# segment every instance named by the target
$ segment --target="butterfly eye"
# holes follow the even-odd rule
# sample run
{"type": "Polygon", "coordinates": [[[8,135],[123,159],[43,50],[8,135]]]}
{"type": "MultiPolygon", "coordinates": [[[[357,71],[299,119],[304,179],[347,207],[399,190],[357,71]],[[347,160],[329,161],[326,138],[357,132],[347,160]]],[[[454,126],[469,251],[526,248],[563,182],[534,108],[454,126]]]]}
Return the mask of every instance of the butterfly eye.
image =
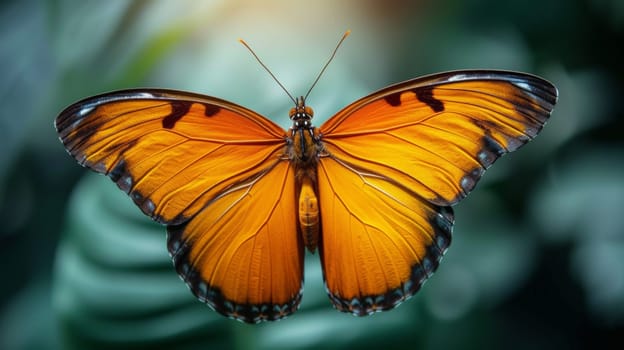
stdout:
{"type": "Polygon", "coordinates": [[[313,109],[307,106],[299,106],[297,107],[291,108],[289,112],[289,116],[291,120],[304,119],[305,119],[309,120],[313,115],[313,109]]]}
{"type": "Polygon", "coordinates": [[[304,109],[305,113],[311,117],[313,117],[314,113],[311,107],[307,106],[305,106],[304,109]]]}

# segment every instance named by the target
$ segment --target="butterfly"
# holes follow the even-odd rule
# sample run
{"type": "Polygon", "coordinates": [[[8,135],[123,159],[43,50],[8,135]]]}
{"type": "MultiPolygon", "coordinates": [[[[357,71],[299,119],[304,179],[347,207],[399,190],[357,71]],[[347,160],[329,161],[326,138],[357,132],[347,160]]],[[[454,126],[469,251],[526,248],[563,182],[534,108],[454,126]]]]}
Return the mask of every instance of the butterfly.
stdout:
{"type": "Polygon", "coordinates": [[[289,114],[293,126],[286,130],[252,110],[218,98],[188,92],[160,89],[135,89],[110,92],[78,101],[61,112],[54,122],[57,132],[68,153],[84,166],[110,177],[146,215],[167,227],[167,247],[179,275],[198,299],[225,316],[249,323],[281,319],[296,311],[302,298],[304,249],[319,252],[326,291],[335,309],[361,316],[394,308],[417,292],[425,280],[433,274],[451,241],[454,219],[452,207],[469,194],[487,169],[502,155],[516,150],[538,135],[557,102],[558,91],[551,83],[537,76],[509,71],[465,70],[434,74],[391,85],[347,105],[319,127],[312,126],[313,112],[303,96],[295,99],[289,114]]]}

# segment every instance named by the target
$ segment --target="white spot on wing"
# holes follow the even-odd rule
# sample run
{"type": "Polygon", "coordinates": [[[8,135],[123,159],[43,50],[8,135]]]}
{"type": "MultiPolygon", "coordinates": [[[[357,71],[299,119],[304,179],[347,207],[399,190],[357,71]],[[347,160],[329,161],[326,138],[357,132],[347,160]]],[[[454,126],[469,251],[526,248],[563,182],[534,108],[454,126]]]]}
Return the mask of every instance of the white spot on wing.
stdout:
{"type": "Polygon", "coordinates": [[[155,205],[152,200],[148,199],[146,199],[144,204],[145,208],[145,210],[149,213],[153,213],[155,209],[155,205]]]}
{"type": "Polygon", "coordinates": [[[85,117],[87,115],[92,112],[95,108],[95,106],[93,105],[87,105],[78,111],[77,116],[81,118],[85,117]]]}
{"type": "Polygon", "coordinates": [[[533,91],[533,88],[527,83],[523,81],[516,81],[512,83],[512,84],[526,91],[533,91]]]}
{"type": "Polygon", "coordinates": [[[462,81],[466,79],[466,74],[456,74],[448,78],[448,81],[454,82],[455,81],[462,81]]]}
{"type": "Polygon", "coordinates": [[[146,92],[140,92],[142,93],[138,93],[134,96],[131,97],[151,98],[154,98],[154,95],[152,93],[146,92]]]}

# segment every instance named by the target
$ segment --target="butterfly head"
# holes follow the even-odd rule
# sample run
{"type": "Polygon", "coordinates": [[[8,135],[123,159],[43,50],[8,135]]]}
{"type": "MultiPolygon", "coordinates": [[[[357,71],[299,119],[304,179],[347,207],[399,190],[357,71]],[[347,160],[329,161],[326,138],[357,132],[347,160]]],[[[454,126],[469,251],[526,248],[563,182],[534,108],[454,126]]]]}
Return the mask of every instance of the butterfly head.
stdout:
{"type": "Polygon", "coordinates": [[[289,114],[290,119],[295,122],[295,126],[304,125],[309,125],[311,120],[313,117],[313,111],[311,107],[305,105],[305,99],[302,95],[301,97],[297,98],[295,107],[291,108],[289,114]]]}

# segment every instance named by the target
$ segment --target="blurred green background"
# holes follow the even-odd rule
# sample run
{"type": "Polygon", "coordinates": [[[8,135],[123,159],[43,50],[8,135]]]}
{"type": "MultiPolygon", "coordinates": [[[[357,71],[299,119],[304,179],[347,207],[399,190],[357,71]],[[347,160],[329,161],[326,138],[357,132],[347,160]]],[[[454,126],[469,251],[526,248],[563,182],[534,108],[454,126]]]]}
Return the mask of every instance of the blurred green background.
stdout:
{"type": "Polygon", "coordinates": [[[623,348],[624,332],[624,110],[616,105],[623,95],[624,2],[620,0],[559,0],[339,1],[6,1],[0,2],[0,146],[0,274],[0,349],[196,349],[219,348],[251,349],[304,348],[529,349],[623,348]],[[551,120],[537,139],[518,152],[498,161],[470,197],[457,206],[454,240],[437,272],[416,296],[393,311],[359,319],[333,310],[324,292],[318,256],[306,256],[306,288],[301,310],[283,322],[251,326],[225,319],[195,300],[173,270],[165,247],[165,229],[147,220],[113,183],[78,166],[64,151],[52,126],[54,118],[67,104],[94,94],[120,88],[159,87],[188,90],[224,98],[251,108],[287,127],[291,102],[236,39],[242,36],[294,95],[304,94],[345,29],[353,31],[307,101],[315,109],[317,125],[347,103],[388,84],[439,71],[468,68],[494,68],[526,71],[546,77],[560,89],[560,99],[551,120]]]}

